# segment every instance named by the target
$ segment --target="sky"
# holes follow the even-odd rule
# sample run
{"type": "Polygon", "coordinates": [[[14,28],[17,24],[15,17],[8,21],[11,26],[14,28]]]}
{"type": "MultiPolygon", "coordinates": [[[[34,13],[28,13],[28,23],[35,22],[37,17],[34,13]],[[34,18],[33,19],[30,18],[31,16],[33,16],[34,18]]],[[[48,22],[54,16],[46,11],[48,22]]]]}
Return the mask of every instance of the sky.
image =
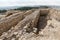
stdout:
{"type": "Polygon", "coordinates": [[[27,6],[40,5],[55,5],[60,6],[60,0],[0,0],[0,7],[5,6],[3,7],[8,6],[27,6]]]}

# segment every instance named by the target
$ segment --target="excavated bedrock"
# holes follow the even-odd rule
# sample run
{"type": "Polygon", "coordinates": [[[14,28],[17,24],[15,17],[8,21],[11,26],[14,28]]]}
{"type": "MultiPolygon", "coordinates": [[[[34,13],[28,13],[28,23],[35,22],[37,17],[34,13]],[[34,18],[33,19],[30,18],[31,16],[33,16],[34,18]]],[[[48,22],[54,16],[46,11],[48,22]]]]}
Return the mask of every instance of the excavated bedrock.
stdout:
{"type": "Polygon", "coordinates": [[[11,15],[7,17],[1,19],[0,22],[0,36],[3,32],[7,31],[9,31],[7,30],[14,26],[20,21],[27,15],[28,15],[33,12],[34,11],[29,10],[31,11],[29,11],[25,13],[19,12],[11,15]],[[29,14],[27,14],[28,12],[29,14]],[[24,15],[25,15],[25,16],[24,17],[24,15]]]}
{"type": "Polygon", "coordinates": [[[28,24],[29,22],[29,25],[27,27],[29,26],[33,28],[34,27],[37,25],[38,20],[40,16],[40,10],[37,10],[35,11],[31,14],[26,16],[26,17],[15,26],[17,28],[18,27],[22,28],[28,24]]]}
{"type": "MultiPolygon", "coordinates": [[[[26,13],[20,12],[14,14],[10,14],[12,15],[8,14],[9,16],[6,17],[0,20],[0,35],[4,32],[8,31],[11,27],[16,27],[14,29],[16,30],[21,29],[25,28],[23,27],[28,28],[32,28],[37,26],[39,21],[38,21],[40,18],[40,16],[48,14],[49,10],[47,9],[39,9],[35,10],[31,10],[24,12],[26,13]],[[28,27],[26,27],[26,26],[27,26],[28,27]]],[[[27,29],[27,31],[31,31],[28,29],[27,29]]],[[[13,30],[13,32],[14,32],[14,31],[13,30]]]]}
{"type": "MultiPolygon", "coordinates": [[[[13,35],[16,35],[14,33],[17,32],[18,35],[20,36],[20,33],[19,32],[20,32],[20,30],[26,29],[25,28],[28,28],[26,30],[29,32],[30,31],[32,32],[31,30],[33,29],[30,29],[30,26],[31,28],[35,28],[36,25],[37,25],[37,23],[40,16],[40,10],[37,10],[26,16],[24,19],[19,22],[13,29],[9,29],[13,31],[7,31],[7,35],[6,36],[2,36],[4,40],[4,37],[7,37],[8,36],[8,38],[7,39],[11,38],[13,35]],[[33,17],[34,16],[34,17],[33,17]],[[29,29],[28,29],[29,28],[29,29]],[[30,29],[30,30],[29,29],[30,29]],[[8,35],[9,35],[9,36],[8,35]]],[[[16,36],[17,36],[17,35],[16,36]]]]}

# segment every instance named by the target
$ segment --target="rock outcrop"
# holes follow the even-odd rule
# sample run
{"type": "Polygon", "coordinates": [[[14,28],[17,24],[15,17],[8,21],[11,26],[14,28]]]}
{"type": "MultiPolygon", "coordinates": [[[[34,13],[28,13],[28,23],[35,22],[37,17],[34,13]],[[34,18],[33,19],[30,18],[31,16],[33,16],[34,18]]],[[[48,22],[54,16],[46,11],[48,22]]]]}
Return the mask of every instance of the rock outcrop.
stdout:
{"type": "Polygon", "coordinates": [[[6,31],[11,28],[11,27],[16,25],[17,23],[23,19],[23,14],[21,13],[22,14],[17,13],[15,14],[14,14],[10,16],[0,20],[0,34],[6,31]]]}
{"type": "MultiPolygon", "coordinates": [[[[13,29],[11,29],[12,31],[8,31],[8,34],[6,35],[6,36],[3,36],[3,37],[6,37],[7,35],[9,35],[9,38],[8,39],[14,35],[15,35],[14,33],[16,32],[16,33],[18,33],[19,36],[21,35],[18,33],[21,30],[25,29],[26,30],[26,32],[32,31],[34,27],[35,29],[36,25],[37,25],[38,20],[40,16],[40,10],[37,10],[28,15],[23,20],[19,21],[19,23],[17,23],[17,25],[13,29]],[[27,19],[27,18],[29,18],[27,19]]],[[[16,36],[17,36],[17,35],[16,36]]],[[[4,39],[4,38],[3,38],[4,39]]]]}
{"type": "Polygon", "coordinates": [[[0,20],[0,34],[10,29],[12,27],[16,25],[17,25],[18,22],[20,21],[28,15],[31,14],[33,12],[33,10],[29,10],[28,12],[24,13],[23,12],[18,12],[19,13],[11,14],[10,12],[8,15],[10,15],[0,20]],[[11,15],[10,14],[11,14],[11,15]]]}
{"type": "Polygon", "coordinates": [[[29,23],[30,23],[30,27],[32,27],[32,28],[36,26],[39,18],[40,16],[40,10],[35,10],[37,11],[31,12],[33,13],[27,16],[14,27],[18,27],[22,28],[28,24],[29,23]]]}
{"type": "Polygon", "coordinates": [[[42,14],[39,15],[43,16],[48,14],[50,9],[49,8],[47,9],[40,9],[40,13],[42,14]]]}
{"type": "Polygon", "coordinates": [[[48,8],[49,9],[36,9],[30,10],[23,12],[22,11],[20,12],[14,13],[10,15],[8,12],[9,15],[8,16],[1,19],[0,20],[0,34],[3,34],[0,36],[0,40],[60,40],[60,31],[59,33],[60,29],[60,17],[59,19],[60,15],[60,10],[48,8]]]}
{"type": "Polygon", "coordinates": [[[60,21],[60,10],[56,9],[50,9],[49,16],[50,14],[50,18],[53,18],[59,21],[60,21]]]}

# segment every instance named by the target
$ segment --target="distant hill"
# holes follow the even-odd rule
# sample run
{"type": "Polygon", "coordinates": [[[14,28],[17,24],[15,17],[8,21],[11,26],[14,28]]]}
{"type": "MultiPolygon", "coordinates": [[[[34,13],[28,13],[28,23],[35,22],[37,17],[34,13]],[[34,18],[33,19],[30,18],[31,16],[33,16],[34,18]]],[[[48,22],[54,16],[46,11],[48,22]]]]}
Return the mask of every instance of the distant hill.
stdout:
{"type": "Polygon", "coordinates": [[[7,7],[0,7],[0,10],[5,10],[14,9],[19,7],[21,6],[9,6],[7,7]]]}
{"type": "Polygon", "coordinates": [[[29,7],[27,8],[46,8],[44,7],[55,8],[60,9],[60,6],[54,6],[46,5],[48,6],[43,5],[45,6],[39,5],[35,5],[33,6],[10,6],[4,7],[0,7],[0,10],[6,10],[13,9],[22,8],[26,7],[25,8],[29,7]]]}

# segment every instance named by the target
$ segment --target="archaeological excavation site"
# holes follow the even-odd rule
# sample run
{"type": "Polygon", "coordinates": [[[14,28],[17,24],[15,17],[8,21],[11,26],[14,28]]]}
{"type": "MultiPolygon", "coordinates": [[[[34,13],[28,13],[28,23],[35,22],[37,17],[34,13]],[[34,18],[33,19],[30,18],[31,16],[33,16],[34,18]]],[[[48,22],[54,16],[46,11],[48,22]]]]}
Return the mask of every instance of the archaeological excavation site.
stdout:
{"type": "Polygon", "coordinates": [[[40,8],[38,9],[33,9],[24,11],[18,10],[9,10],[5,13],[0,15],[0,40],[60,40],[60,10],[52,8],[40,8]]]}

